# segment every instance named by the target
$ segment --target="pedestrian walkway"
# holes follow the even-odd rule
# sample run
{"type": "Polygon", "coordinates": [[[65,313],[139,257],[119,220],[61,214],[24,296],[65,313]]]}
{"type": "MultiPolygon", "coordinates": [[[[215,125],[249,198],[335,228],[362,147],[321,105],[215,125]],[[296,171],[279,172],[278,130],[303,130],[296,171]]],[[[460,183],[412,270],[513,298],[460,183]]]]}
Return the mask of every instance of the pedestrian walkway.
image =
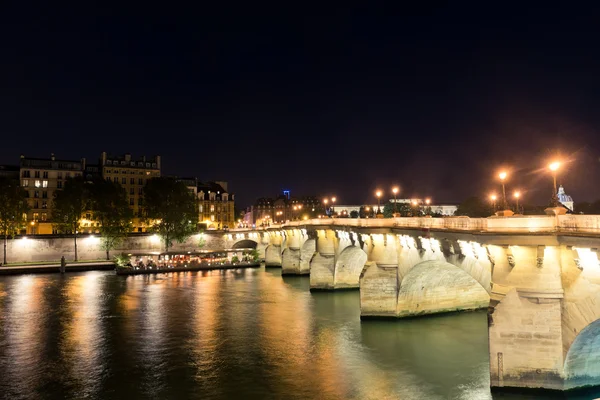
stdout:
{"type": "MultiPolygon", "coordinates": [[[[60,263],[50,264],[6,266],[0,266],[0,275],[30,274],[33,273],[60,273],[60,263]]],[[[113,270],[115,266],[114,262],[110,261],[98,262],[67,263],[65,270],[65,272],[76,272],[98,270],[113,270]]]]}

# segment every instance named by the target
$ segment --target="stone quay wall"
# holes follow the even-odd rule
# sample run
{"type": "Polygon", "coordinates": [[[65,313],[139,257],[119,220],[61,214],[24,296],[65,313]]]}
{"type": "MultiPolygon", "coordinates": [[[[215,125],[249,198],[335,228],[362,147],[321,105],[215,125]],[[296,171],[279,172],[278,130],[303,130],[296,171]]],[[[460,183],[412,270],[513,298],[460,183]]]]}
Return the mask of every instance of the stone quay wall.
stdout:
{"type": "MultiPolygon", "coordinates": [[[[7,263],[16,263],[58,261],[64,255],[67,261],[74,260],[74,236],[25,236],[7,240],[7,263]]],[[[182,243],[174,242],[169,251],[182,251],[217,250],[228,248],[229,244],[224,238],[223,232],[195,234],[182,243]],[[204,242],[204,246],[200,247],[201,236],[204,242]]],[[[122,253],[139,253],[164,252],[164,247],[158,236],[145,234],[131,234],[117,248],[110,251],[110,257],[122,253]]],[[[106,260],[106,253],[101,247],[101,241],[99,236],[84,234],[77,237],[78,260],[106,260]]]]}

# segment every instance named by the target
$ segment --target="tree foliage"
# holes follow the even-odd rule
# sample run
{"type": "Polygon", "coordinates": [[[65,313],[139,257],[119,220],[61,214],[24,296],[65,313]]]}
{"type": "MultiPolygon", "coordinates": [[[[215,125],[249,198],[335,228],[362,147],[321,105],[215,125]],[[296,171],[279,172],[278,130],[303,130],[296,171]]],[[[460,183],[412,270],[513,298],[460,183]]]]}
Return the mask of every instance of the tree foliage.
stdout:
{"type": "Polygon", "coordinates": [[[197,230],[198,216],[198,212],[194,196],[190,194],[186,186],[181,182],[169,178],[162,177],[150,179],[147,183],[144,189],[146,217],[153,225],[152,230],[162,238],[166,252],[174,241],[183,242],[197,230]]]}
{"type": "Polygon", "coordinates": [[[20,186],[20,181],[6,178],[0,180],[0,231],[4,240],[4,248],[3,263],[6,264],[7,260],[7,243],[8,237],[12,237],[23,227],[25,222],[22,215],[28,212],[28,207],[26,199],[26,192],[20,186]]]}
{"type": "Polygon", "coordinates": [[[467,199],[460,204],[455,212],[455,216],[465,216],[477,218],[478,217],[488,217],[493,214],[493,210],[490,204],[479,197],[474,196],[467,199]]]}
{"type": "MultiPolygon", "coordinates": [[[[396,212],[400,214],[401,217],[409,217],[420,216],[424,215],[423,210],[420,206],[413,206],[409,203],[396,203],[396,212]]],[[[384,205],[383,210],[384,218],[389,218],[393,217],[394,211],[394,203],[389,202],[384,205]]]]}
{"type": "Polygon", "coordinates": [[[63,190],[55,192],[53,208],[53,217],[57,230],[63,233],[72,233],[74,236],[74,260],[78,261],[77,244],[77,235],[80,228],[80,221],[83,213],[89,210],[90,200],[88,191],[86,187],[86,183],[83,177],[77,177],[73,178],[68,178],[65,183],[63,190]]]}
{"type": "Polygon", "coordinates": [[[359,216],[359,212],[355,210],[354,210],[350,212],[350,218],[358,218],[359,216]]]}
{"type": "Polygon", "coordinates": [[[99,178],[94,180],[89,186],[90,198],[90,209],[94,220],[99,222],[100,226],[99,228],[101,236],[101,247],[106,253],[107,260],[110,260],[110,251],[119,245],[131,230],[131,226],[133,215],[132,211],[128,204],[128,197],[123,187],[117,183],[112,181],[99,178]]]}

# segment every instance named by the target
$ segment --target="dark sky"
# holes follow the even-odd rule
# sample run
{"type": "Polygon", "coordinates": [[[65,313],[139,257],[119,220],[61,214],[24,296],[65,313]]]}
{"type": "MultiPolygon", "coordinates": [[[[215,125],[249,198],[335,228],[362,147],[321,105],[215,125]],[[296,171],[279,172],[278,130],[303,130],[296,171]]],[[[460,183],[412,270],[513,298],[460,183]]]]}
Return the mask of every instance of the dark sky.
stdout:
{"type": "Polygon", "coordinates": [[[59,9],[56,2],[44,6],[20,2],[0,6],[0,163],[16,163],[21,155],[97,159],[100,152],[163,155],[163,173],[229,181],[240,206],[249,205],[256,197],[273,195],[285,188],[296,194],[337,195],[339,203],[372,202],[374,189],[400,185],[403,197],[430,196],[437,202],[458,202],[471,195],[486,195],[499,185],[493,178],[502,165],[510,169],[509,193],[516,187],[525,192],[525,201],[543,203],[550,197],[551,176],[542,169],[556,153],[569,162],[559,179],[576,201],[600,199],[600,40],[597,10],[533,9],[435,7],[387,9],[350,8],[334,10],[236,9],[232,2],[224,10],[147,8],[118,9],[59,9]]]}

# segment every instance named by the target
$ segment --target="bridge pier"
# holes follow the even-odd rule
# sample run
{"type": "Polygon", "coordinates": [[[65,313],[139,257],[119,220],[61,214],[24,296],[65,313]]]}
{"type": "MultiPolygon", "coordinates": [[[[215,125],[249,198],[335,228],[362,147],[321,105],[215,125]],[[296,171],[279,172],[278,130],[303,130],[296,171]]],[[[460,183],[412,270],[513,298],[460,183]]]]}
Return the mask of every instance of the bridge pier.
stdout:
{"type": "Polygon", "coordinates": [[[305,229],[288,231],[287,248],[283,250],[282,259],[282,275],[306,275],[310,273],[310,262],[315,252],[316,246],[315,239],[310,239],[305,229]]]}
{"type": "Polygon", "coordinates": [[[331,230],[316,230],[316,251],[310,262],[310,290],[334,290],[334,276],[336,241],[335,232],[331,230]]]}

